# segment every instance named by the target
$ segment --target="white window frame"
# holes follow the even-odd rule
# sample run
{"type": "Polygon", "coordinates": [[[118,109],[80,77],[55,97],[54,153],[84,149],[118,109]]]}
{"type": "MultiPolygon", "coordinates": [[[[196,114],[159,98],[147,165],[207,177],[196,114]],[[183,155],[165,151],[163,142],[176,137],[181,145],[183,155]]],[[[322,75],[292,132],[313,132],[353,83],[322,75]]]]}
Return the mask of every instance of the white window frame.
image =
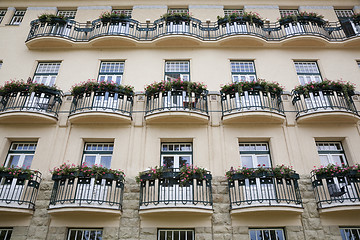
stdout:
{"type": "Polygon", "coordinates": [[[294,64],[296,72],[298,76],[298,79],[301,85],[304,85],[313,82],[321,82],[322,80],[321,74],[318,65],[316,61],[294,61],[294,64]]]}
{"type": "Polygon", "coordinates": [[[26,168],[30,168],[31,167],[31,163],[35,154],[36,149],[37,145],[37,142],[13,142],[10,147],[8,153],[4,166],[9,167],[26,168]],[[10,165],[10,162],[13,156],[19,156],[19,159],[16,165],[10,165]],[[25,160],[27,156],[31,156],[32,157],[29,165],[28,166],[24,166],[25,160]],[[19,146],[26,147],[26,149],[18,149],[21,147],[19,146]],[[28,148],[31,147],[31,149],[28,148]]]}
{"type": "Polygon", "coordinates": [[[165,63],[165,70],[164,77],[165,81],[177,80],[176,79],[178,78],[170,76],[171,73],[171,75],[175,75],[175,74],[179,76],[180,80],[185,81],[190,81],[190,61],[188,60],[166,60],[165,63]]]}
{"type": "Polygon", "coordinates": [[[131,18],[132,16],[132,9],[113,9],[112,12],[113,13],[119,14],[123,14],[131,18]]]}
{"type": "Polygon", "coordinates": [[[69,19],[74,19],[76,15],[77,11],[75,10],[58,10],[57,15],[58,16],[62,15],[63,16],[69,19]]]}
{"type": "Polygon", "coordinates": [[[20,25],[23,19],[26,12],[26,10],[16,10],[14,13],[14,14],[10,22],[10,25],[20,25]]]}
{"type": "Polygon", "coordinates": [[[165,158],[169,157],[174,159],[173,160],[173,166],[167,168],[173,168],[178,169],[182,167],[181,165],[180,167],[180,161],[182,157],[187,158],[188,158],[189,162],[190,163],[186,163],[190,165],[193,163],[192,158],[193,152],[192,143],[185,142],[187,143],[162,143],[161,146],[161,166],[165,166],[165,158]]]}
{"type": "Polygon", "coordinates": [[[232,80],[234,83],[237,82],[242,82],[240,81],[247,82],[256,81],[257,79],[256,74],[256,70],[254,61],[239,61],[234,60],[230,61],[230,68],[232,76],[232,80]],[[250,71],[245,71],[245,70],[249,70],[250,71]]]}
{"type": "Polygon", "coordinates": [[[251,143],[253,142],[240,142],[239,145],[239,149],[241,165],[243,167],[254,168],[258,168],[259,166],[258,167],[259,163],[261,166],[260,167],[270,168],[272,166],[271,163],[271,158],[270,153],[269,144],[265,142],[251,143]],[[251,158],[251,161],[253,166],[247,166],[243,163],[245,162],[242,160],[246,158],[251,158]],[[267,162],[265,166],[262,166],[259,160],[259,159],[264,157],[265,157],[267,158],[267,162]]]}
{"type": "Polygon", "coordinates": [[[317,151],[318,149],[318,154],[320,159],[321,165],[326,166],[330,164],[337,164],[341,167],[343,163],[346,165],[348,165],[345,153],[342,145],[341,142],[330,142],[316,141],[317,151]],[[338,162],[336,158],[340,158],[338,162]]]}
{"type": "Polygon", "coordinates": [[[35,74],[34,72],[33,82],[43,84],[49,86],[54,86],[56,81],[57,76],[60,68],[61,62],[39,62],[36,69],[35,74]]]}
{"type": "Polygon", "coordinates": [[[265,232],[269,232],[269,238],[266,239],[273,240],[285,240],[286,238],[284,233],[284,229],[280,228],[272,228],[256,229],[252,229],[250,228],[249,230],[249,234],[250,240],[256,240],[265,239],[262,237],[263,238],[258,238],[258,234],[260,234],[261,232],[262,236],[264,236],[265,232]],[[273,238],[271,237],[271,233],[272,231],[274,235],[275,233],[275,238],[273,238]]]}
{"type": "Polygon", "coordinates": [[[10,240],[11,238],[12,233],[13,229],[11,228],[0,228],[0,240],[10,240]]]}
{"type": "Polygon", "coordinates": [[[343,18],[348,19],[355,34],[359,34],[360,32],[360,27],[359,25],[355,25],[355,23],[353,22],[351,17],[354,13],[352,9],[335,9],[335,12],[340,22],[340,18],[343,18]]]}
{"type": "Polygon", "coordinates": [[[120,85],[122,83],[122,79],[124,71],[125,63],[124,61],[101,61],[100,65],[98,78],[98,82],[102,82],[102,81],[115,83],[120,85]]]}
{"type": "Polygon", "coordinates": [[[167,240],[170,235],[171,237],[171,239],[174,240],[195,240],[195,233],[194,229],[158,229],[158,240],[167,240]],[[180,234],[180,232],[184,232],[185,230],[185,235],[183,238],[180,234]],[[188,237],[189,233],[191,237],[188,237]],[[178,236],[178,238],[174,238],[177,237],[178,236]],[[175,236],[176,234],[177,236],[175,236]]]}
{"type": "Polygon", "coordinates": [[[189,13],[189,12],[188,8],[169,8],[167,12],[170,14],[179,13],[189,13]]]}
{"type": "Polygon", "coordinates": [[[92,240],[97,240],[98,238],[98,234],[100,234],[100,238],[102,239],[103,231],[103,229],[77,229],[73,228],[75,229],[69,229],[68,232],[67,240],[74,240],[78,239],[78,234],[81,234],[81,239],[92,240]],[[90,238],[90,235],[93,231],[95,234],[95,238],[90,238]],[[89,233],[89,238],[84,238],[84,233],[89,233]],[[71,235],[73,231],[75,234],[74,238],[73,239],[71,235]]]}
{"type": "Polygon", "coordinates": [[[224,16],[229,16],[233,13],[236,13],[240,15],[244,14],[244,10],[242,9],[226,9],[222,10],[224,11],[224,16]]]}
{"type": "Polygon", "coordinates": [[[98,165],[98,166],[102,165],[107,168],[111,168],[112,155],[113,153],[114,143],[85,143],[83,154],[82,164],[83,163],[87,163],[87,166],[91,167],[94,165],[98,165]],[[107,166],[103,165],[101,161],[103,156],[104,157],[109,157],[110,155],[110,162],[109,166],[107,166]],[[89,157],[95,157],[95,159],[94,164],[89,164],[86,159],[89,157]],[[106,148],[108,150],[101,150],[99,149],[104,149],[106,148]],[[89,148],[93,149],[95,150],[89,150],[89,148]]]}
{"type": "Polygon", "coordinates": [[[350,240],[359,239],[360,237],[360,227],[340,227],[340,232],[342,239],[343,240],[350,240]],[[351,235],[350,236],[345,233],[346,232],[351,235]]]}

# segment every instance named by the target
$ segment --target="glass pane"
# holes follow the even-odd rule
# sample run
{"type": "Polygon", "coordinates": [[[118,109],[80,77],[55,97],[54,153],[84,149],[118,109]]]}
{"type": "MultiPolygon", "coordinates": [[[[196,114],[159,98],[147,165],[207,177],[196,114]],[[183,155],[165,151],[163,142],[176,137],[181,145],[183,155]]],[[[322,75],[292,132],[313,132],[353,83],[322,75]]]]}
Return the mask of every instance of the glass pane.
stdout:
{"type": "Polygon", "coordinates": [[[11,239],[12,231],[13,230],[7,230],[7,234],[5,240],[10,240],[11,239]]]}
{"type": "Polygon", "coordinates": [[[162,146],[162,151],[168,151],[168,145],[164,144],[162,146]]]}
{"type": "Polygon", "coordinates": [[[160,235],[159,240],[166,240],[165,237],[165,231],[160,231],[160,235]]]}
{"type": "Polygon", "coordinates": [[[174,168],[174,157],[172,156],[165,156],[163,157],[163,161],[162,165],[166,167],[167,168],[174,168]]]}
{"type": "Polygon", "coordinates": [[[270,234],[269,230],[263,230],[263,239],[266,240],[270,240],[270,234]]]}
{"type": "Polygon", "coordinates": [[[22,168],[25,169],[30,168],[31,166],[32,161],[33,159],[33,155],[26,155],[24,161],[22,168]]]}
{"type": "Polygon", "coordinates": [[[256,231],[252,230],[249,231],[250,235],[250,240],[256,240],[256,231]]]}
{"type": "Polygon", "coordinates": [[[180,168],[185,165],[190,164],[188,165],[192,164],[191,161],[191,157],[189,156],[180,156],[179,159],[179,168],[180,168]]]}
{"type": "Polygon", "coordinates": [[[112,156],[101,156],[100,165],[101,165],[106,168],[109,168],[110,170],[111,166],[111,162],[112,156]]]}
{"type": "MultiPolygon", "coordinates": [[[[186,239],[186,231],[180,231],[180,239],[186,239]]],[[[177,240],[176,237],[175,239],[177,240]]]]}
{"type": "Polygon", "coordinates": [[[188,231],[187,234],[187,240],[193,240],[193,231],[188,231]]]}
{"type": "Polygon", "coordinates": [[[87,166],[91,167],[95,164],[96,158],[96,156],[91,156],[87,155],[86,157],[85,155],[85,161],[84,161],[87,165],[87,166]]]}
{"type": "Polygon", "coordinates": [[[84,231],[83,235],[83,239],[86,240],[90,240],[90,231],[86,231],[88,230],[84,231]]]}
{"type": "Polygon", "coordinates": [[[343,163],[345,164],[346,162],[344,156],[345,155],[332,155],[333,164],[338,165],[342,165],[343,163]]]}
{"type": "MultiPolygon", "coordinates": [[[[180,239],[179,236],[179,231],[174,231],[174,240],[179,240],[180,239]]],[[[185,238],[184,237],[184,239],[185,239],[185,238]]]]}
{"type": "Polygon", "coordinates": [[[252,168],[254,168],[253,159],[252,161],[252,156],[241,156],[241,163],[243,167],[252,168]]]}
{"type": "Polygon", "coordinates": [[[83,237],[83,231],[79,230],[78,232],[77,230],[77,235],[75,240],[83,240],[82,235],[83,237]]]}
{"type": "Polygon", "coordinates": [[[70,240],[75,240],[76,238],[76,231],[72,230],[70,230],[69,239],[70,240]]]}
{"type": "Polygon", "coordinates": [[[266,156],[262,155],[264,156],[257,156],[258,165],[260,164],[261,167],[266,167],[268,168],[272,165],[270,165],[270,160],[269,156],[266,156]]]}
{"type": "Polygon", "coordinates": [[[276,230],[277,236],[276,240],[285,240],[284,235],[282,230],[276,230]]]}
{"type": "Polygon", "coordinates": [[[20,156],[21,155],[11,155],[8,162],[7,167],[18,167],[20,156]]]}

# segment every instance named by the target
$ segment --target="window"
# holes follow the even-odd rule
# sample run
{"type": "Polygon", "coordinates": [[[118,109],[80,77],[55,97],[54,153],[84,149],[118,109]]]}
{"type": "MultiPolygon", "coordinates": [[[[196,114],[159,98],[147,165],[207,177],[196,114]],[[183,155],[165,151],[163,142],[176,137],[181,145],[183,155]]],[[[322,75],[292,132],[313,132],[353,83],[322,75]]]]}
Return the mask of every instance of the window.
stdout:
{"type": "Polygon", "coordinates": [[[102,234],[103,230],[101,229],[69,229],[67,240],[86,240],[102,240],[102,234]]]}
{"type": "Polygon", "coordinates": [[[182,13],[187,13],[189,12],[187,8],[170,8],[169,10],[168,8],[168,12],[169,14],[182,13]]]}
{"type": "Polygon", "coordinates": [[[158,232],[158,240],[195,240],[195,234],[194,230],[190,229],[159,229],[158,232]]]}
{"type": "Polygon", "coordinates": [[[20,23],[21,23],[26,12],[25,10],[16,10],[14,14],[12,19],[11,20],[10,25],[20,25],[20,23]]]}
{"type": "Polygon", "coordinates": [[[16,142],[12,143],[8,152],[7,161],[6,159],[5,166],[8,167],[17,167],[26,169],[31,167],[31,165],[35,152],[37,144],[36,142],[16,142]]]}
{"type": "Polygon", "coordinates": [[[330,164],[337,164],[341,166],[343,164],[347,165],[347,163],[344,151],[341,142],[316,142],[316,145],[318,150],[318,154],[322,165],[326,166],[330,164]]]}
{"type": "Polygon", "coordinates": [[[98,79],[98,82],[102,82],[104,81],[109,83],[112,82],[117,84],[121,84],[124,70],[124,62],[101,62],[98,79]]]}
{"type": "Polygon", "coordinates": [[[52,62],[48,63],[38,63],[38,65],[36,71],[34,75],[34,82],[37,83],[41,83],[49,86],[53,86],[55,83],[58,73],[60,66],[60,62],[52,62]]]}
{"type": "Polygon", "coordinates": [[[347,10],[341,9],[343,10],[335,10],[335,12],[338,18],[344,32],[347,37],[353,36],[359,33],[360,33],[360,26],[356,24],[354,24],[352,17],[352,15],[355,13],[350,9],[345,9],[347,10]]]}
{"type": "Polygon", "coordinates": [[[296,71],[297,73],[300,84],[303,85],[313,82],[321,82],[322,80],[321,75],[320,73],[316,62],[294,62],[296,71]]]}
{"type": "Polygon", "coordinates": [[[243,167],[251,168],[264,167],[268,168],[271,167],[270,152],[269,148],[268,143],[239,143],[239,147],[241,163],[243,167]]]}
{"type": "Polygon", "coordinates": [[[10,240],[12,233],[12,228],[0,228],[0,240],[10,240]]]}
{"type": "Polygon", "coordinates": [[[185,165],[187,164],[191,165],[192,163],[192,143],[162,143],[161,148],[161,165],[166,167],[167,168],[180,168],[185,165]]]}
{"type": "Polygon", "coordinates": [[[228,16],[232,14],[232,13],[236,13],[240,15],[244,13],[245,12],[241,9],[224,9],[224,16],[228,16]]]}
{"type": "Polygon", "coordinates": [[[284,10],[279,10],[280,14],[281,17],[285,17],[289,15],[294,15],[298,14],[298,10],[294,9],[282,9],[284,10]]]}
{"type": "Polygon", "coordinates": [[[190,81],[190,62],[188,61],[166,61],[165,64],[165,80],[168,81],[179,79],[183,80],[184,81],[190,81]]]}
{"type": "Polygon", "coordinates": [[[116,9],[112,10],[112,13],[121,14],[123,14],[131,18],[132,14],[132,9],[116,9]]]}
{"type": "Polygon", "coordinates": [[[7,11],[5,10],[1,10],[0,8],[0,23],[1,23],[7,11]]]}
{"type": "Polygon", "coordinates": [[[74,19],[77,11],[75,10],[59,10],[57,14],[59,17],[60,15],[68,18],[69,19],[74,19]]]}
{"type": "Polygon", "coordinates": [[[270,229],[250,229],[249,232],[250,236],[250,240],[285,240],[285,237],[283,229],[273,228],[275,229],[268,228],[270,229]]]}
{"type": "Polygon", "coordinates": [[[253,61],[232,61],[230,62],[231,66],[231,70],[232,78],[233,82],[248,81],[255,81],[256,79],[256,73],[254,63],[253,61]]]}
{"type": "Polygon", "coordinates": [[[83,157],[83,163],[87,163],[87,166],[91,167],[96,164],[97,165],[101,165],[106,168],[111,168],[111,164],[113,149],[113,143],[86,143],[84,148],[83,157]]]}
{"type": "Polygon", "coordinates": [[[343,240],[355,240],[360,239],[360,228],[358,227],[351,227],[347,228],[340,228],[340,232],[343,240]]]}

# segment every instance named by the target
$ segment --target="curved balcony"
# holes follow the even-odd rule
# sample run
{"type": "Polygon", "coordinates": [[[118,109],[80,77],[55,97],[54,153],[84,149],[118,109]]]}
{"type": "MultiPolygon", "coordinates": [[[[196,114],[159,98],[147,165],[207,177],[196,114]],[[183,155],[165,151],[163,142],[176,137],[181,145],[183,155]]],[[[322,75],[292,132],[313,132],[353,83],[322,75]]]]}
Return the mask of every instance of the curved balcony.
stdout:
{"type": "Polygon", "coordinates": [[[28,214],[32,214],[35,207],[35,203],[37,196],[41,179],[41,173],[36,173],[32,175],[25,174],[21,174],[16,177],[4,172],[0,172],[0,212],[23,213],[28,214]]]}
{"type": "Polygon", "coordinates": [[[254,90],[252,91],[244,91],[241,93],[221,93],[221,97],[222,115],[224,123],[252,122],[257,122],[280,123],[284,122],[285,118],[282,100],[280,95],[260,90],[254,90]]]}
{"type": "Polygon", "coordinates": [[[126,95],[126,94],[108,91],[92,91],[92,92],[80,94],[73,97],[73,98],[70,110],[69,121],[73,123],[130,123],[132,114],[133,102],[133,95],[126,95]]]}
{"type": "Polygon", "coordinates": [[[189,20],[183,20],[171,21],[164,19],[157,20],[152,23],[141,23],[132,19],[125,19],[121,21],[114,21],[104,22],[98,19],[90,23],[79,23],[69,19],[65,24],[53,23],[46,23],[35,20],[31,22],[31,28],[26,43],[29,48],[64,47],[85,46],[81,43],[90,42],[92,46],[101,47],[107,47],[110,43],[114,46],[134,46],[140,42],[145,42],[153,41],[159,46],[171,46],[175,45],[194,46],[199,45],[201,41],[215,41],[225,39],[219,43],[225,46],[229,44],[234,45],[234,41],[241,45],[247,44],[259,46],[263,45],[267,42],[281,42],[285,46],[323,46],[330,42],[336,42],[349,40],[348,46],[358,46],[359,42],[356,37],[360,35],[354,31],[344,30],[342,26],[339,22],[327,23],[323,25],[309,22],[293,23],[282,25],[278,23],[266,23],[262,26],[247,22],[230,22],[218,24],[218,22],[204,23],[197,19],[192,18],[189,20]],[[154,40],[159,38],[165,38],[159,42],[154,40]],[[251,40],[247,39],[247,36],[254,36],[251,40]],[[174,43],[175,38],[180,37],[178,41],[174,43]],[[168,39],[163,37],[173,37],[168,39]],[[293,39],[288,42],[287,39],[293,39]]]}
{"type": "Polygon", "coordinates": [[[302,213],[302,201],[298,184],[299,175],[295,174],[287,177],[276,177],[270,173],[264,175],[260,174],[255,176],[246,176],[242,174],[235,174],[228,180],[231,214],[238,214],[247,213],[255,211],[278,211],[290,213],[302,213]]]}
{"type": "Polygon", "coordinates": [[[323,213],[354,210],[360,210],[360,175],[357,173],[352,174],[350,173],[337,173],[332,176],[320,174],[321,175],[314,174],[312,171],[311,176],[312,184],[318,208],[323,213]]]}
{"type": "Polygon", "coordinates": [[[59,110],[62,103],[62,95],[60,91],[55,91],[47,89],[42,89],[35,92],[23,91],[25,92],[13,92],[2,95],[0,95],[0,122],[5,123],[55,123],[57,120],[59,110]]]}
{"type": "Polygon", "coordinates": [[[293,93],[292,102],[297,112],[296,116],[298,122],[310,123],[339,122],[346,122],[355,123],[360,119],[358,115],[357,110],[351,97],[344,94],[343,90],[322,90],[320,91],[311,91],[310,90],[308,94],[304,93],[297,93],[295,90],[293,93]]]}
{"type": "Polygon", "coordinates": [[[145,118],[147,123],[170,123],[168,122],[177,123],[207,123],[209,119],[208,112],[208,104],[207,100],[208,92],[204,91],[200,94],[192,92],[190,93],[186,91],[173,89],[172,91],[161,92],[153,94],[146,95],[147,100],[146,103],[146,109],[145,118]]]}
{"type": "Polygon", "coordinates": [[[140,190],[140,214],[159,214],[169,212],[173,215],[174,212],[205,215],[212,214],[212,190],[211,183],[212,175],[209,173],[205,175],[203,180],[198,176],[195,175],[190,181],[184,184],[180,184],[180,173],[175,171],[173,172],[168,172],[162,173],[160,177],[156,178],[149,177],[146,175],[141,177],[140,190]]]}
{"type": "Polygon", "coordinates": [[[73,214],[74,211],[79,212],[92,212],[93,214],[100,213],[119,215],[121,214],[124,187],[123,178],[117,178],[112,175],[107,177],[103,176],[100,180],[93,177],[71,176],[59,176],[53,175],[53,179],[54,183],[50,201],[49,210],[49,214],[66,213],[73,214]]]}

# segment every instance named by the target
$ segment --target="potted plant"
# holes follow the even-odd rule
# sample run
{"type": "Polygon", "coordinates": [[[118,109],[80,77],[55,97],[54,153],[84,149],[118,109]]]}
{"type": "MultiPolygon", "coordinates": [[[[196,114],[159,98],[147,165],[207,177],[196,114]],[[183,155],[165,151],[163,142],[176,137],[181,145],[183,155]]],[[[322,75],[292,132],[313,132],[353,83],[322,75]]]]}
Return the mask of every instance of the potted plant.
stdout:
{"type": "Polygon", "coordinates": [[[353,22],[353,23],[358,24],[360,24],[360,13],[354,13],[351,17],[351,18],[353,22]]]}
{"type": "Polygon", "coordinates": [[[197,95],[199,95],[204,92],[207,91],[207,86],[203,83],[184,81],[180,79],[175,79],[177,80],[167,81],[155,82],[146,86],[145,87],[145,91],[146,95],[151,96],[158,93],[162,92],[162,93],[173,90],[182,91],[187,91],[188,94],[194,93],[197,95]]]}
{"type": "Polygon", "coordinates": [[[121,85],[111,82],[106,82],[104,81],[99,83],[94,80],[89,80],[86,82],[82,82],[78,84],[73,85],[71,89],[70,88],[71,95],[76,96],[74,97],[79,96],[84,94],[85,93],[89,94],[89,93],[97,91],[106,92],[110,92],[122,94],[129,96],[133,96],[134,94],[134,87],[129,85],[121,85]]]}
{"type": "Polygon", "coordinates": [[[67,23],[68,19],[68,18],[62,15],[55,15],[51,14],[47,17],[50,19],[50,23],[55,24],[63,25],[67,23]]]}
{"type": "Polygon", "coordinates": [[[0,86],[0,95],[6,95],[11,93],[20,92],[36,92],[47,93],[57,95],[61,95],[62,91],[57,88],[56,85],[52,86],[48,86],[43,84],[35,83],[30,82],[26,83],[22,80],[10,80],[12,81],[7,81],[4,86],[0,86]]]}
{"type": "Polygon", "coordinates": [[[202,180],[211,180],[211,175],[209,171],[204,168],[199,167],[187,164],[187,165],[182,166],[179,170],[180,186],[183,186],[187,184],[190,184],[193,179],[202,180]]]}
{"type": "Polygon", "coordinates": [[[167,13],[161,16],[161,18],[165,20],[167,22],[173,22],[177,23],[184,22],[189,22],[191,18],[191,16],[188,12],[184,13],[170,12],[172,13],[167,13]]]}
{"type": "Polygon", "coordinates": [[[131,18],[124,13],[126,12],[112,12],[106,11],[108,12],[103,12],[99,17],[101,22],[105,23],[112,22],[116,23],[119,22],[124,22],[129,20],[127,19],[131,18]]]}
{"type": "Polygon", "coordinates": [[[288,14],[278,19],[279,24],[282,25],[287,25],[290,23],[295,22],[299,22],[303,24],[307,24],[309,22],[313,23],[319,26],[323,26],[325,23],[324,19],[323,21],[324,16],[316,13],[314,12],[309,12],[303,11],[305,12],[302,12],[294,14],[288,14]]]}
{"type": "Polygon", "coordinates": [[[318,168],[317,169],[314,165],[314,169],[311,171],[316,175],[317,179],[330,178],[340,176],[344,176],[348,174],[350,172],[351,168],[352,167],[349,167],[344,164],[342,165],[328,164],[327,166],[323,166],[323,165],[318,168]]]}
{"type": "Polygon", "coordinates": [[[225,176],[226,176],[229,181],[239,180],[247,178],[258,178],[267,177],[286,178],[299,179],[299,175],[292,169],[292,166],[290,167],[283,165],[278,165],[274,167],[266,167],[264,164],[262,165],[259,164],[257,168],[250,168],[244,167],[246,166],[236,169],[235,170],[232,166],[229,171],[227,171],[225,176]]]}
{"type": "Polygon", "coordinates": [[[258,27],[262,27],[264,23],[262,19],[258,13],[252,12],[248,12],[240,13],[237,11],[235,11],[230,14],[230,15],[222,17],[218,16],[218,23],[219,25],[223,25],[226,23],[234,23],[234,22],[242,24],[249,22],[248,23],[254,24],[258,27]]]}
{"type": "Polygon", "coordinates": [[[163,173],[165,168],[162,166],[158,167],[158,166],[153,167],[155,168],[149,168],[148,170],[141,172],[140,171],[137,177],[136,175],[136,182],[139,183],[143,182],[147,180],[153,180],[159,178],[163,173]]]}
{"type": "Polygon", "coordinates": [[[276,82],[268,82],[263,79],[257,79],[256,81],[246,82],[238,82],[234,83],[226,84],[222,86],[220,92],[223,94],[230,94],[238,92],[240,94],[244,92],[245,91],[252,91],[256,90],[261,91],[272,93],[280,96],[284,88],[283,86],[276,82]]]}
{"type": "Polygon", "coordinates": [[[36,170],[30,170],[29,167],[24,169],[25,168],[15,167],[6,167],[2,166],[1,168],[0,166],[0,173],[2,177],[9,178],[17,178],[25,180],[30,180],[34,175],[38,173],[38,171],[36,170]]]}

